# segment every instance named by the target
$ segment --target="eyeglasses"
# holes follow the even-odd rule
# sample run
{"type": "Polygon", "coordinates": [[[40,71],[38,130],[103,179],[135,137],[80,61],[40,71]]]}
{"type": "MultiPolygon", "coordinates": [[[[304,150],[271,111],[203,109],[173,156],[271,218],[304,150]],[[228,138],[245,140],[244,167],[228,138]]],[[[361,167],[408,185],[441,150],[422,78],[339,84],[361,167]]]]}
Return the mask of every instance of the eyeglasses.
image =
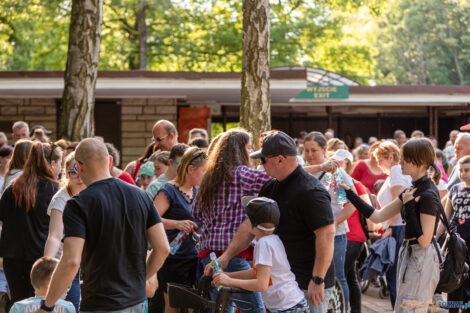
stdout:
{"type": "Polygon", "coordinates": [[[172,159],[174,163],[178,166],[179,166],[179,162],[177,161],[175,160],[177,159],[172,159]]]}
{"type": "Polygon", "coordinates": [[[275,156],[273,156],[267,157],[266,155],[266,157],[262,157],[260,158],[261,164],[264,164],[268,161],[266,160],[275,156]]]}
{"type": "Polygon", "coordinates": [[[79,177],[78,173],[75,170],[75,169],[72,170],[67,172],[67,173],[69,177],[70,178],[75,179],[79,177]]]}
{"type": "Polygon", "coordinates": [[[154,137],[152,138],[152,142],[160,142],[162,141],[170,135],[167,134],[166,136],[162,137],[154,137]]]}
{"type": "Polygon", "coordinates": [[[75,160],[77,163],[76,163],[74,165],[72,169],[73,169],[74,172],[78,175],[79,175],[79,173],[77,165],[78,162],[79,163],[82,164],[84,164],[76,159],[75,160]]]}
{"type": "MultiPolygon", "coordinates": [[[[260,157],[261,164],[265,164],[267,161],[267,159],[272,158],[277,156],[268,156],[270,157],[264,156],[266,157],[260,157]]],[[[284,158],[286,157],[282,155],[278,155],[284,157],[284,158]]]]}

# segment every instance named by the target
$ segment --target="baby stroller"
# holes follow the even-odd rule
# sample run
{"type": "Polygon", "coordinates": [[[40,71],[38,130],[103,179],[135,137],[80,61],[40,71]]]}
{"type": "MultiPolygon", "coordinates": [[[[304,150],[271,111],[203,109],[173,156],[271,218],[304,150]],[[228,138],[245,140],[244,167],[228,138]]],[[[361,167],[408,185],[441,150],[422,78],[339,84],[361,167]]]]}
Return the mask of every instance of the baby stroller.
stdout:
{"type": "Polygon", "coordinates": [[[216,301],[209,300],[209,292],[215,287],[211,285],[212,277],[210,276],[203,276],[200,280],[197,289],[183,285],[174,283],[168,283],[168,294],[170,306],[175,308],[188,309],[193,309],[195,313],[204,313],[208,312],[207,309],[209,309],[216,313],[223,313],[228,306],[233,306],[241,311],[250,310],[254,307],[252,304],[245,301],[232,299],[232,294],[250,293],[250,291],[238,288],[228,287],[221,287],[218,291],[216,301]]]}
{"type": "MultiPolygon", "coordinates": [[[[359,282],[361,287],[361,292],[364,293],[367,291],[371,283],[379,288],[379,298],[384,299],[389,297],[389,292],[386,280],[385,275],[379,275],[372,279],[368,280],[364,280],[359,282]]],[[[364,248],[356,262],[357,277],[360,277],[359,272],[366,258],[369,253],[369,246],[376,240],[367,239],[364,244],[364,248]]]]}

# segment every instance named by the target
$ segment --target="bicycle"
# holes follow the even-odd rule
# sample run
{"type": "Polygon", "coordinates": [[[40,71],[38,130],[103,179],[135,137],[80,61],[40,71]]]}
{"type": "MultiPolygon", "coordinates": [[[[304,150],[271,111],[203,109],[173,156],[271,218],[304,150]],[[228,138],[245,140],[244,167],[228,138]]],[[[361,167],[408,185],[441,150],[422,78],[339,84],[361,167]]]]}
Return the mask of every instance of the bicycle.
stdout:
{"type": "Polygon", "coordinates": [[[195,313],[207,313],[208,308],[209,309],[216,313],[224,313],[228,306],[232,306],[239,309],[241,311],[250,310],[254,307],[251,303],[236,299],[232,299],[232,294],[241,294],[250,293],[250,291],[238,288],[230,287],[220,287],[215,301],[209,300],[209,292],[216,287],[211,285],[212,277],[210,276],[203,276],[200,280],[197,289],[184,285],[173,283],[168,283],[168,294],[170,306],[175,308],[188,309],[193,309],[195,313]],[[236,303],[242,303],[251,307],[241,307],[236,305],[236,303]]]}
{"type": "MultiPolygon", "coordinates": [[[[232,306],[242,311],[250,310],[254,307],[251,303],[236,299],[232,299],[232,294],[239,294],[250,293],[250,291],[238,288],[230,287],[222,287],[218,290],[218,294],[215,301],[209,299],[209,292],[216,287],[211,285],[212,276],[203,276],[200,281],[197,288],[192,288],[184,285],[173,283],[168,283],[168,296],[171,307],[185,309],[193,309],[195,313],[207,313],[207,308],[216,313],[224,313],[228,306],[232,306]],[[248,307],[242,307],[236,303],[248,305],[248,307]]],[[[335,285],[333,291],[325,301],[327,301],[327,313],[345,313],[345,300],[341,284],[338,279],[335,279],[335,285]]]]}

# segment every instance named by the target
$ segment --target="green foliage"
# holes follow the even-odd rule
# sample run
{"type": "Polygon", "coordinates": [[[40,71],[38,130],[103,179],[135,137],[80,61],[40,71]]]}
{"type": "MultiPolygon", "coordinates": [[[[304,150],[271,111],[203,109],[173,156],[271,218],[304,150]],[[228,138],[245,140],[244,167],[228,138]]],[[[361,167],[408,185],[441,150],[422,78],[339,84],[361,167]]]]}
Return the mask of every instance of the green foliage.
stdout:
{"type": "Polygon", "coordinates": [[[380,22],[381,27],[378,45],[380,52],[378,59],[378,74],[380,83],[399,84],[470,84],[470,59],[468,55],[470,48],[469,22],[470,10],[470,2],[466,0],[399,0],[397,1],[390,1],[380,22]]]}
{"type": "MultiPolygon", "coordinates": [[[[162,71],[241,71],[242,9],[240,0],[147,0],[146,21],[148,37],[148,69],[162,71]]],[[[366,8],[370,4],[355,0],[321,0],[317,4],[303,0],[276,0],[272,2],[271,25],[271,66],[295,65],[320,67],[347,75],[365,84],[373,73],[375,51],[370,41],[357,41],[347,33],[348,21],[360,8],[366,8]]],[[[71,0],[3,0],[0,7],[0,70],[23,70],[42,69],[57,70],[64,69],[66,61],[67,41],[71,0]]],[[[102,41],[100,55],[100,69],[122,70],[137,68],[139,47],[137,25],[138,0],[106,0],[103,9],[102,41]]]]}
{"type": "Polygon", "coordinates": [[[38,0],[2,0],[0,3],[0,69],[5,70],[27,70],[31,69],[42,70],[57,70],[65,68],[68,38],[68,34],[71,5],[70,1],[38,0]]]}
{"type": "MultiPolygon", "coordinates": [[[[211,135],[210,133],[211,138],[213,138],[224,131],[223,128],[223,123],[212,122],[211,125],[211,135]]],[[[237,122],[230,122],[226,124],[226,130],[239,127],[239,123],[237,122]]]]}

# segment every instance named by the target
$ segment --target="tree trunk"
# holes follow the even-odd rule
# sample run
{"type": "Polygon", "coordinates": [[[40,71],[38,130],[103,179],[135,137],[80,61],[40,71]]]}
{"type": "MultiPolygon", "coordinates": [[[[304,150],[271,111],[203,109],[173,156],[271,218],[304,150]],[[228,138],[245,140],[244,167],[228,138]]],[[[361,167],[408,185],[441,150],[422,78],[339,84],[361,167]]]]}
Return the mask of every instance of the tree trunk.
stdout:
{"type": "Polygon", "coordinates": [[[146,15],[146,0],[139,0],[139,4],[137,20],[138,26],[139,53],[139,70],[146,70],[147,64],[147,30],[145,21],[146,15]]]}
{"type": "Polygon", "coordinates": [[[242,48],[243,52],[242,61],[241,94],[240,121],[240,125],[249,131],[253,134],[253,144],[257,148],[260,134],[265,131],[271,129],[270,88],[269,84],[270,72],[270,55],[269,50],[270,42],[270,11],[269,0],[243,0],[243,19],[242,48]]]}
{"type": "Polygon", "coordinates": [[[99,61],[99,52],[101,36],[102,14],[103,0],[73,0],[72,5],[68,52],[66,69],[64,79],[64,87],[59,125],[59,138],[65,138],[73,141],[77,141],[94,135],[93,119],[95,90],[99,61]]]}

